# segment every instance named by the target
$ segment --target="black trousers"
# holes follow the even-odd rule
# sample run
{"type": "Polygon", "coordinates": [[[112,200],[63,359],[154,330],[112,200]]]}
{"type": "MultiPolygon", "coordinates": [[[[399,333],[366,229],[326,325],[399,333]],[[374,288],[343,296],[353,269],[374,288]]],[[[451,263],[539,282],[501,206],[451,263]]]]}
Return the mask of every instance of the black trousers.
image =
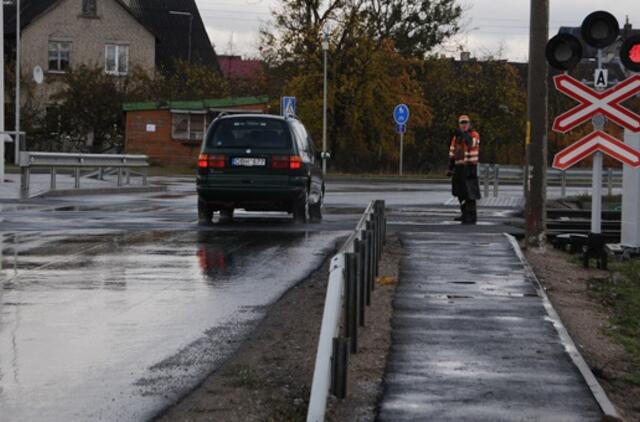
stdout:
{"type": "Polygon", "coordinates": [[[461,205],[462,216],[461,219],[462,224],[475,224],[477,221],[477,202],[475,199],[465,200],[459,198],[461,205]]]}

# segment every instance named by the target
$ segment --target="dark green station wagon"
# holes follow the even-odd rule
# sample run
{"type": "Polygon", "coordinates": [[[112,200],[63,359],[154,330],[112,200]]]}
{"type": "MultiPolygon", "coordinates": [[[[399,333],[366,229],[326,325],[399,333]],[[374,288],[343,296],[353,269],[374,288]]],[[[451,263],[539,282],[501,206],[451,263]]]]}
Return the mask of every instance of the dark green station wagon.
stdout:
{"type": "Polygon", "coordinates": [[[214,212],[219,211],[222,219],[232,219],[234,210],[240,208],[250,211],[285,211],[293,214],[295,220],[301,222],[320,220],[324,194],[324,181],[322,175],[320,156],[315,153],[313,143],[304,126],[297,118],[258,114],[238,114],[223,116],[215,120],[209,128],[202,146],[198,162],[197,186],[199,222],[205,224],[210,223],[214,212]]]}

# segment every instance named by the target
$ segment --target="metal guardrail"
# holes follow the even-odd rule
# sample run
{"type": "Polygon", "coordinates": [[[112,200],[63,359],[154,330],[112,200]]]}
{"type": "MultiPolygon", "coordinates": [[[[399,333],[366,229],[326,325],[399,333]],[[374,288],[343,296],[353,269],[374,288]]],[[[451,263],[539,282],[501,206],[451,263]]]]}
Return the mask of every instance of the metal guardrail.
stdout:
{"type": "Polygon", "coordinates": [[[369,204],[354,231],[331,261],[330,272],[319,340],[307,417],[307,422],[324,422],[327,400],[329,393],[339,398],[345,398],[347,390],[347,371],[349,354],[358,352],[358,328],[365,325],[366,307],[371,304],[371,294],[375,287],[386,231],[385,202],[378,200],[369,204]],[[340,335],[341,324],[345,333],[340,335]]]}
{"type": "Polygon", "coordinates": [[[95,177],[104,181],[104,175],[116,173],[117,177],[117,187],[131,183],[131,174],[140,176],[142,185],[147,186],[148,156],[144,155],[89,154],[33,152],[20,152],[19,164],[21,168],[21,189],[23,193],[29,192],[32,168],[48,168],[50,172],[50,189],[55,190],[58,169],[68,168],[73,170],[75,181],[74,188],[79,190],[81,177],[95,177]],[[90,169],[95,170],[83,175],[82,169],[90,169]]]}
{"type": "MultiPolygon", "coordinates": [[[[484,197],[489,197],[491,189],[494,197],[498,196],[500,183],[507,184],[520,184],[524,185],[525,180],[524,175],[525,171],[523,167],[515,166],[492,164],[480,164],[479,175],[483,180],[484,197]]],[[[590,187],[592,182],[592,171],[588,169],[576,169],[564,171],[551,168],[547,170],[547,180],[548,186],[559,186],[561,189],[561,197],[566,197],[566,189],[571,186],[576,187],[590,187]]],[[[610,197],[613,193],[613,189],[621,187],[623,175],[621,170],[609,168],[604,171],[603,185],[607,190],[610,197]]]]}

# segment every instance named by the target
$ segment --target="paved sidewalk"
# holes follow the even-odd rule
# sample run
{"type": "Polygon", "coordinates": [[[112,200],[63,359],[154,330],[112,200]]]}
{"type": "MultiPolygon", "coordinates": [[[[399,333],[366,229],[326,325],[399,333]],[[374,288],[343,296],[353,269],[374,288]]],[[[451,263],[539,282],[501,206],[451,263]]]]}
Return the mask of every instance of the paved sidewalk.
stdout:
{"type": "Polygon", "coordinates": [[[394,305],[392,349],[387,366],[385,393],[382,400],[379,421],[599,421],[602,417],[602,411],[574,363],[546,311],[543,302],[507,237],[501,234],[461,233],[400,233],[405,251],[394,305]]]}

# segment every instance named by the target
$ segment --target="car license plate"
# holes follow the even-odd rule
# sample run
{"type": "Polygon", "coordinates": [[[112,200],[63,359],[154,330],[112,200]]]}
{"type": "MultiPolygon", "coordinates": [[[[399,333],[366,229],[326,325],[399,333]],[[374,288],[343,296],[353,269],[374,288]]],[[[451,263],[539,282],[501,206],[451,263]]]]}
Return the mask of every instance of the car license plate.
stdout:
{"type": "Polygon", "coordinates": [[[240,157],[232,159],[231,163],[233,167],[262,167],[266,165],[266,159],[264,158],[240,157]]]}

